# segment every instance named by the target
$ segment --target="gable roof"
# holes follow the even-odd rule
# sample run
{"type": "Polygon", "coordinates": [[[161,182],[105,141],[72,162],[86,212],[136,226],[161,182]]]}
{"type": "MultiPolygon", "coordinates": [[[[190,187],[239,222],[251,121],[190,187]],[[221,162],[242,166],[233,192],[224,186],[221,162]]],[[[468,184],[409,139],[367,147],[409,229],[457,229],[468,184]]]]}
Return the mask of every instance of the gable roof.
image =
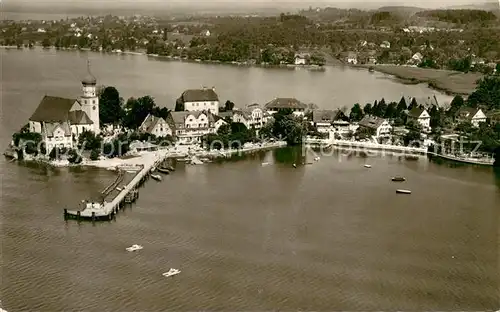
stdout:
{"type": "Polygon", "coordinates": [[[184,102],[198,102],[215,101],[219,101],[219,100],[218,96],[214,90],[215,89],[210,89],[206,88],[208,89],[190,89],[183,92],[181,96],[181,100],[184,102]]]}
{"type": "Polygon", "coordinates": [[[271,101],[266,104],[265,103],[265,108],[268,109],[285,109],[289,108],[296,109],[306,109],[308,106],[304,103],[294,98],[276,98],[271,101]]]}
{"type": "Polygon", "coordinates": [[[156,126],[156,125],[162,121],[164,122],[166,121],[162,118],[149,114],[148,115],[140,126],[143,131],[150,133],[156,126]]]}
{"type": "Polygon", "coordinates": [[[363,117],[363,119],[359,122],[359,126],[361,126],[373,129],[378,129],[382,124],[385,120],[385,119],[379,117],[368,115],[367,115],[363,117]]]}
{"type": "Polygon", "coordinates": [[[315,123],[332,123],[335,119],[336,115],[337,115],[335,111],[331,110],[314,110],[312,114],[312,121],[315,123]]]}
{"type": "Polygon", "coordinates": [[[473,120],[472,119],[481,109],[479,108],[463,107],[458,110],[457,115],[460,119],[461,118],[469,120],[473,120]]]}
{"type": "Polygon", "coordinates": [[[70,121],[71,125],[86,125],[93,124],[93,122],[85,112],[81,110],[74,110],[76,111],[72,111],[68,112],[68,120],[70,121]]]}
{"type": "Polygon", "coordinates": [[[43,122],[60,122],[67,121],[69,118],[68,114],[70,110],[74,104],[78,100],[72,99],[49,96],[44,96],[44,97],[35,111],[29,119],[30,121],[43,122]]]}
{"type": "Polygon", "coordinates": [[[53,137],[54,133],[57,128],[61,128],[64,132],[65,136],[71,136],[72,134],[70,127],[67,121],[63,122],[54,122],[52,123],[48,122],[44,122],[43,127],[43,132],[45,136],[49,137],[53,137]]]}
{"type": "Polygon", "coordinates": [[[185,125],[185,121],[188,116],[191,115],[198,119],[201,114],[202,114],[206,115],[209,120],[211,119],[209,115],[212,115],[201,111],[177,111],[175,112],[170,112],[169,117],[170,120],[173,125],[178,128],[183,128],[185,125]]]}
{"type": "Polygon", "coordinates": [[[415,107],[407,113],[409,116],[415,118],[419,118],[426,109],[424,108],[419,107],[415,107]]]}

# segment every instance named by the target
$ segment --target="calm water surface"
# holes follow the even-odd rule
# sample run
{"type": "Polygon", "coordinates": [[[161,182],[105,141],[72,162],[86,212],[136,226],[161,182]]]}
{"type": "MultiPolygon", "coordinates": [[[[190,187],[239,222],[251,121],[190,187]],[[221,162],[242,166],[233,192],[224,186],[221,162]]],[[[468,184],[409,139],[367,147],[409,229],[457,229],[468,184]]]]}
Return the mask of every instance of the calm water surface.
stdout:
{"type": "MultiPolygon", "coordinates": [[[[319,162],[294,169],[290,164],[301,162],[301,150],[283,149],[231,161],[200,166],[183,166],[159,183],[151,180],[141,189],[138,203],[119,214],[115,222],[94,224],[63,221],[62,209],[94,194],[115,178],[110,171],[90,169],[49,169],[33,165],[20,166],[0,159],[2,179],[1,218],[1,301],[8,311],[48,311],[283,310],[491,310],[499,307],[498,246],[500,194],[500,177],[488,168],[433,163],[424,158],[412,161],[393,156],[323,156],[319,162]],[[167,279],[160,275],[171,267],[183,270],[180,275],[167,279]],[[145,247],[139,253],[127,253],[124,248],[136,243],[145,247]],[[394,190],[401,187],[412,189],[412,196],[397,196],[394,190]],[[405,184],[394,184],[389,178],[395,175],[407,177],[405,184]],[[362,168],[365,162],[372,164],[372,169],[362,168]]],[[[294,91],[292,95],[313,102],[335,95],[335,86],[333,73],[288,72],[154,61],[129,56],[123,57],[90,54],[96,63],[95,72],[128,95],[154,94],[157,99],[172,99],[191,84],[217,82],[224,97],[246,102],[269,98],[272,84],[276,93],[294,91]],[[325,90],[322,96],[318,89],[306,92],[321,81],[325,90]],[[277,76],[291,81],[280,84],[277,76]],[[252,81],[251,75],[264,77],[252,81]]],[[[57,58],[50,53],[8,51],[2,53],[2,148],[9,142],[10,133],[25,122],[45,92],[66,95],[77,93],[79,76],[73,72],[84,70],[84,54],[63,53],[57,58]]],[[[394,82],[353,71],[347,75],[358,75],[383,86],[394,82]]],[[[345,91],[336,95],[348,98],[362,95],[345,91]]],[[[348,83],[340,77],[336,85],[348,83]]]]}

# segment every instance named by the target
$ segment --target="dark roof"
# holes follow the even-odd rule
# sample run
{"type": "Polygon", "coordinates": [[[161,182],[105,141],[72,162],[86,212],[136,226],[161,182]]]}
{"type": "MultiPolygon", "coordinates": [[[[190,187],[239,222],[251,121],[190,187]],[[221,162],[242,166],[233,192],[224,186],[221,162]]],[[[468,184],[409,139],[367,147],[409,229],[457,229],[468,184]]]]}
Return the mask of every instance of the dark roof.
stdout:
{"type": "Polygon", "coordinates": [[[198,102],[215,101],[219,101],[219,100],[218,96],[214,90],[215,89],[210,89],[206,88],[208,89],[193,89],[187,90],[182,93],[181,98],[183,102],[198,102]]]}
{"type": "Polygon", "coordinates": [[[306,109],[308,106],[304,103],[294,98],[276,98],[266,104],[265,105],[266,109],[284,109],[288,108],[299,109],[306,109]]]}
{"type": "Polygon", "coordinates": [[[223,118],[230,117],[231,119],[234,113],[233,111],[226,111],[224,112],[219,112],[219,114],[218,115],[223,118]]]}
{"type": "Polygon", "coordinates": [[[96,78],[89,72],[86,77],[82,80],[82,84],[91,85],[95,85],[96,83],[96,78]]]}
{"type": "Polygon", "coordinates": [[[425,108],[417,107],[413,107],[408,113],[409,116],[415,118],[419,118],[421,115],[425,110],[425,108]]]}
{"type": "Polygon", "coordinates": [[[368,127],[366,128],[376,129],[380,127],[385,120],[385,119],[379,117],[367,115],[363,117],[363,119],[359,122],[359,126],[368,127]]]}
{"type": "Polygon", "coordinates": [[[471,120],[472,120],[473,117],[479,112],[480,108],[463,107],[458,110],[457,115],[460,118],[471,120]]]}
{"type": "Polygon", "coordinates": [[[68,114],[68,120],[70,121],[71,125],[84,125],[93,124],[93,122],[85,112],[81,110],[76,110],[74,111],[70,111],[68,114]]]}
{"type": "Polygon", "coordinates": [[[315,123],[331,123],[334,121],[337,114],[335,111],[331,110],[314,110],[312,114],[312,121],[315,123]]]}
{"type": "Polygon", "coordinates": [[[58,97],[48,96],[44,96],[44,97],[35,111],[29,119],[31,121],[44,122],[58,122],[67,121],[69,118],[68,114],[70,110],[74,104],[77,100],[58,97]]]}
{"type": "Polygon", "coordinates": [[[199,118],[200,114],[205,114],[210,122],[213,122],[214,118],[209,115],[213,115],[208,112],[198,111],[176,111],[174,112],[170,112],[169,117],[168,117],[170,125],[178,129],[179,128],[184,128],[186,118],[190,115],[194,116],[195,118],[199,118]]]}

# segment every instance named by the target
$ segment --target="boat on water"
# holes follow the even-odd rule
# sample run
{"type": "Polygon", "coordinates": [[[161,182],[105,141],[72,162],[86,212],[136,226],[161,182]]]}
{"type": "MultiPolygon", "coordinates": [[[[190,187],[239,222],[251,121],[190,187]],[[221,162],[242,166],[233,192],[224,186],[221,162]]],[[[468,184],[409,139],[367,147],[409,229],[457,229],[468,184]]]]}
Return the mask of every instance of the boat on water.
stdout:
{"type": "Polygon", "coordinates": [[[372,166],[368,164],[365,164],[364,167],[367,168],[371,168],[372,166]]]}
{"type": "Polygon", "coordinates": [[[319,161],[320,159],[320,157],[316,157],[315,156],[314,161],[319,161]]]}
{"type": "Polygon", "coordinates": [[[169,271],[162,274],[164,277],[168,277],[176,275],[180,273],[181,273],[181,271],[177,269],[172,268],[171,267],[169,271]]]}
{"type": "Polygon", "coordinates": [[[403,189],[400,189],[396,190],[396,193],[401,194],[411,194],[411,192],[412,191],[403,189]]]}
{"type": "Polygon", "coordinates": [[[143,249],[143,246],[135,244],[131,246],[126,248],[126,252],[127,251],[131,252],[143,249]]]}
{"type": "Polygon", "coordinates": [[[158,170],[157,171],[164,174],[168,174],[171,172],[166,168],[160,167],[156,169],[158,170]]]}
{"type": "Polygon", "coordinates": [[[403,177],[399,176],[395,176],[394,178],[393,176],[391,180],[395,182],[403,182],[407,180],[403,177]]]}
{"type": "Polygon", "coordinates": [[[195,156],[193,156],[190,160],[190,164],[195,165],[199,165],[203,164],[203,161],[202,161],[198,158],[195,156]]]}
{"type": "Polygon", "coordinates": [[[262,166],[266,166],[270,164],[269,162],[264,162],[263,161],[262,166]]]}
{"type": "Polygon", "coordinates": [[[161,176],[156,174],[152,174],[151,177],[156,180],[159,181],[163,180],[162,179],[162,177],[161,176]]]}
{"type": "Polygon", "coordinates": [[[294,163],[292,166],[295,168],[297,168],[297,165],[294,163]]]}

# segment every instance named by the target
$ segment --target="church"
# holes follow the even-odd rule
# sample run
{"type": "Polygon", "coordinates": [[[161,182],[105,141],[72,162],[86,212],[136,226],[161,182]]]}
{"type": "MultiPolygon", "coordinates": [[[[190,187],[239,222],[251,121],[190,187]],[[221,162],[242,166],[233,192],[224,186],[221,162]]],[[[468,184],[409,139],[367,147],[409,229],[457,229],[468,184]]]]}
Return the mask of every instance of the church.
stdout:
{"type": "Polygon", "coordinates": [[[40,133],[44,142],[48,154],[55,147],[73,148],[74,144],[77,140],[79,135],[85,130],[92,131],[97,134],[100,132],[99,109],[99,101],[96,88],[96,78],[90,73],[90,64],[88,64],[88,74],[82,81],[82,95],[78,98],[74,99],[51,96],[44,96],[38,107],[29,119],[29,125],[30,131],[40,133]]]}

